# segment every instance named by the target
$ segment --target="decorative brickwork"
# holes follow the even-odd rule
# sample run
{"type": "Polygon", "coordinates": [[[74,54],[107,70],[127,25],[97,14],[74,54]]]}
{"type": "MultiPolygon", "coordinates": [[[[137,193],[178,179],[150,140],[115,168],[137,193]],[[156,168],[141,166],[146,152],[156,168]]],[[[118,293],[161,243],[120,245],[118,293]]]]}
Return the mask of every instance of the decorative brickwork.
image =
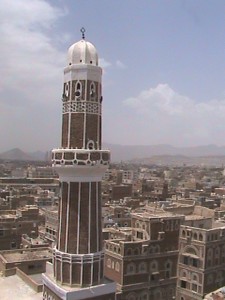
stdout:
{"type": "Polygon", "coordinates": [[[74,102],[70,101],[71,102],[64,102],[63,105],[63,114],[70,113],[84,113],[101,115],[101,103],[82,101],[78,101],[74,102]]]}
{"type": "Polygon", "coordinates": [[[53,152],[52,161],[53,165],[93,165],[91,166],[98,165],[108,165],[110,161],[110,152],[107,150],[92,150],[72,149],[54,149],[53,152]]]}

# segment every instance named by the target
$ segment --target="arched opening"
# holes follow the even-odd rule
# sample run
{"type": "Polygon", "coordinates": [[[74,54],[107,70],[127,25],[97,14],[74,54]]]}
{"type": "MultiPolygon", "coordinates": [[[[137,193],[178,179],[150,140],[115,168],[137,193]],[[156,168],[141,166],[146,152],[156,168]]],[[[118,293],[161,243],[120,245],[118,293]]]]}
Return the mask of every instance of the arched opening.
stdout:
{"type": "Polygon", "coordinates": [[[87,149],[92,150],[93,150],[95,149],[94,145],[94,141],[90,140],[91,141],[88,141],[87,145],[87,149]]]}
{"type": "Polygon", "coordinates": [[[75,98],[76,100],[80,100],[82,93],[82,86],[80,81],[78,81],[75,86],[75,98]]]}

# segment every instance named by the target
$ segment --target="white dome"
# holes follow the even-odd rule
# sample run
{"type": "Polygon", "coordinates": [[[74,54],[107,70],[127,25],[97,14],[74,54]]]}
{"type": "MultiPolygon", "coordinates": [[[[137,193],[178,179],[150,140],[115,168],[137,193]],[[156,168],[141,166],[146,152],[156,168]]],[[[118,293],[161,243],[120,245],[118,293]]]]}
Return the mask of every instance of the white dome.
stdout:
{"type": "Polygon", "coordinates": [[[97,66],[98,64],[98,56],[97,51],[94,45],[89,42],[88,42],[83,39],[78,42],[75,43],[69,48],[68,53],[68,63],[69,65],[76,64],[89,64],[97,66]]]}

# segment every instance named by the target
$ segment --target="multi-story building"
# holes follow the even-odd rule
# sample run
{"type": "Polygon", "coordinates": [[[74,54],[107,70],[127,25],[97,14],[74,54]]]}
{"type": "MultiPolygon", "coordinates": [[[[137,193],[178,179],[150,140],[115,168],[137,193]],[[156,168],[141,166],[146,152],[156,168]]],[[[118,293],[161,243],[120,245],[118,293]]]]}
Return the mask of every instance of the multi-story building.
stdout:
{"type": "Polygon", "coordinates": [[[46,262],[51,261],[52,257],[52,252],[50,248],[44,247],[39,247],[37,248],[33,248],[25,249],[1,251],[0,254],[0,269],[1,275],[5,277],[3,283],[1,286],[1,299],[41,299],[41,294],[38,292],[41,292],[43,287],[42,279],[42,273],[46,271],[46,262]],[[30,289],[34,290],[32,298],[28,298],[29,290],[30,289]],[[22,295],[23,298],[21,298],[21,293],[22,295]]]}
{"type": "Polygon", "coordinates": [[[225,285],[225,228],[223,224],[213,223],[212,219],[208,219],[207,222],[195,222],[190,226],[182,225],[180,229],[179,254],[177,277],[178,275],[177,288],[177,300],[198,300],[203,299],[206,294],[215,290],[220,287],[225,285]]]}
{"type": "Polygon", "coordinates": [[[38,187],[42,188],[44,190],[48,190],[56,193],[57,195],[59,192],[59,183],[58,179],[54,178],[12,178],[6,177],[8,178],[0,178],[0,189],[4,189],[6,188],[11,189],[24,190],[25,188],[28,189],[30,188],[32,190],[38,187]]]}
{"type": "Polygon", "coordinates": [[[27,168],[27,177],[30,178],[50,178],[57,177],[57,175],[55,171],[53,170],[51,166],[31,166],[27,168]]]}
{"type": "Polygon", "coordinates": [[[58,225],[58,207],[52,207],[44,210],[45,220],[45,226],[41,232],[40,235],[41,233],[42,238],[46,240],[51,245],[53,245],[55,242],[57,237],[58,225]]]}
{"type": "Polygon", "coordinates": [[[44,284],[43,299],[76,299],[109,300],[115,299],[115,283],[105,278],[103,273],[104,257],[102,238],[101,193],[101,183],[102,177],[109,164],[110,154],[108,150],[102,150],[101,126],[102,114],[101,116],[102,91],[101,82],[102,70],[98,65],[98,55],[95,47],[84,39],[84,30],[82,40],[69,47],[67,65],[64,70],[62,128],[61,148],[53,150],[52,165],[59,175],[59,179],[61,183],[61,199],[59,203],[59,227],[56,247],[53,250],[53,265],[52,272],[47,272],[43,277],[44,284]]]}
{"type": "Polygon", "coordinates": [[[112,185],[111,200],[119,200],[124,198],[125,197],[131,197],[132,195],[132,186],[131,184],[127,184],[127,185],[122,184],[120,185],[112,185]]]}
{"type": "Polygon", "coordinates": [[[37,237],[38,233],[38,226],[40,222],[39,211],[36,206],[24,206],[26,207],[15,210],[4,211],[0,211],[0,250],[4,250],[17,249],[21,247],[22,237],[23,234],[26,234],[31,237],[37,237]]]}
{"type": "Polygon", "coordinates": [[[151,202],[158,201],[165,201],[168,196],[168,184],[166,181],[157,179],[159,180],[143,180],[142,185],[142,196],[147,199],[151,202]]]}
{"type": "Polygon", "coordinates": [[[131,209],[129,207],[117,205],[111,205],[108,210],[108,212],[106,216],[104,216],[103,227],[111,227],[114,225],[118,226],[119,227],[130,227],[131,225],[131,217],[130,213],[131,209]]]}
{"type": "Polygon", "coordinates": [[[133,170],[123,170],[122,173],[122,183],[125,184],[131,184],[135,181],[133,180],[137,180],[138,176],[138,175],[137,171],[133,170]]]}
{"type": "Polygon", "coordinates": [[[111,235],[108,228],[108,239],[105,243],[106,252],[105,257],[105,272],[106,276],[117,282],[117,300],[132,300],[136,299],[145,300],[170,300],[175,299],[176,280],[176,276],[178,252],[178,247],[179,229],[184,220],[184,216],[180,215],[176,215],[160,210],[153,212],[132,213],[131,228],[112,228],[111,235]]]}

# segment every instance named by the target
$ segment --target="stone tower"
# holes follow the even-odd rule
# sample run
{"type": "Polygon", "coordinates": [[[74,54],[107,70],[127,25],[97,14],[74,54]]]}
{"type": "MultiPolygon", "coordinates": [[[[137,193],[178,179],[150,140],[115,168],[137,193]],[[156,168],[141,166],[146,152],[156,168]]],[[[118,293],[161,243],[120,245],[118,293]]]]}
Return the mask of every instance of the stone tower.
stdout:
{"type": "Polygon", "coordinates": [[[57,244],[53,251],[53,272],[48,271],[43,277],[44,283],[43,299],[49,300],[68,299],[108,299],[115,300],[115,284],[104,278],[103,271],[104,256],[102,238],[101,211],[101,179],[109,164],[110,152],[101,148],[102,141],[101,137],[102,133],[102,70],[98,65],[98,55],[95,47],[89,42],[85,40],[84,32],[82,28],[82,39],[70,47],[68,51],[67,65],[64,69],[64,77],[62,101],[62,126],[61,147],[52,151],[52,165],[58,174],[61,185],[61,200],[59,204],[59,222],[57,244]]]}

